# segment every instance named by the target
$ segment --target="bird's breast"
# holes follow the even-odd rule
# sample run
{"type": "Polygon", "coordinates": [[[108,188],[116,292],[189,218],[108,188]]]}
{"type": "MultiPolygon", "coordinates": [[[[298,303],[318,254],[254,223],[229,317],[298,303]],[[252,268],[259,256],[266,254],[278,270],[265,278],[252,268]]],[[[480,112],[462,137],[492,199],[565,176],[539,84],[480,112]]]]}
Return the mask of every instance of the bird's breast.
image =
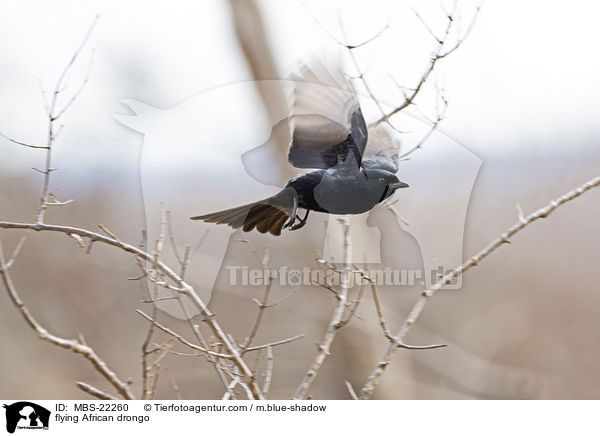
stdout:
{"type": "Polygon", "coordinates": [[[374,180],[367,180],[362,172],[356,176],[346,177],[341,177],[334,175],[324,175],[320,182],[314,189],[314,199],[321,207],[330,213],[335,214],[358,214],[366,212],[372,209],[381,199],[386,186],[374,180]]]}

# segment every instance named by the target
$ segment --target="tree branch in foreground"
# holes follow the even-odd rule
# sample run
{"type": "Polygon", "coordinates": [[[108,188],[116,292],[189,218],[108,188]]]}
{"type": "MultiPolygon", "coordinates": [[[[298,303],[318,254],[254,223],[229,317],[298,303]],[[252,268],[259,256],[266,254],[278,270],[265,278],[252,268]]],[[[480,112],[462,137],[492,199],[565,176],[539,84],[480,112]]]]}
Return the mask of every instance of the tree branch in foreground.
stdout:
{"type": "Polygon", "coordinates": [[[233,344],[215,319],[215,315],[210,311],[204,302],[198,295],[192,286],[183,280],[168,266],[162,261],[156,259],[154,255],[148,253],[132,245],[115,238],[102,235],[98,233],[78,228],[40,223],[24,223],[0,222],[0,228],[11,229],[27,229],[39,231],[47,231],[63,233],[69,236],[76,235],[82,238],[88,238],[90,242],[101,242],[119,248],[144,260],[155,264],[156,268],[162,272],[166,277],[174,282],[181,294],[187,295],[203,316],[204,320],[229,353],[233,361],[240,371],[249,387],[254,399],[263,399],[262,391],[256,382],[254,375],[242,357],[237,347],[233,344]]]}
{"type": "Polygon", "coordinates": [[[334,340],[338,330],[343,324],[343,317],[349,290],[349,276],[352,270],[351,259],[351,250],[350,223],[349,218],[346,216],[340,220],[344,225],[344,248],[343,252],[344,268],[341,272],[341,283],[340,290],[336,295],[337,301],[330,321],[325,334],[318,348],[318,352],[314,359],[313,363],[306,373],[295,393],[293,399],[297,400],[306,398],[307,390],[316,377],[327,355],[330,354],[330,347],[334,340]]]}
{"type": "MultiPolygon", "coordinates": [[[[91,347],[75,339],[71,340],[66,339],[53,335],[43,328],[31,314],[19,296],[12,280],[9,269],[6,265],[3,249],[0,240],[0,275],[11,299],[17,309],[29,325],[38,335],[43,340],[55,345],[72,351],[77,354],[80,354],[90,361],[95,368],[119,393],[124,399],[136,399],[131,391],[127,382],[121,380],[94,351],[91,347]]],[[[86,392],[90,393],[88,389],[86,392]]]]}
{"type": "Polygon", "coordinates": [[[390,363],[393,356],[402,343],[412,327],[422,313],[431,297],[439,290],[451,283],[457,278],[476,265],[494,251],[506,243],[510,243],[509,238],[517,233],[533,222],[541,218],[545,218],[556,209],[562,205],[582,195],[591,189],[600,186],[600,175],[559,197],[540,209],[525,217],[519,210],[519,222],[513,225],[496,239],[461,265],[445,275],[428,289],[424,290],[407,317],[374,370],[361,390],[359,399],[367,399],[371,396],[383,373],[390,363]]]}
{"type": "Polygon", "coordinates": [[[104,400],[118,400],[117,398],[102,390],[83,382],[76,382],[76,386],[81,390],[99,399],[104,400]]]}

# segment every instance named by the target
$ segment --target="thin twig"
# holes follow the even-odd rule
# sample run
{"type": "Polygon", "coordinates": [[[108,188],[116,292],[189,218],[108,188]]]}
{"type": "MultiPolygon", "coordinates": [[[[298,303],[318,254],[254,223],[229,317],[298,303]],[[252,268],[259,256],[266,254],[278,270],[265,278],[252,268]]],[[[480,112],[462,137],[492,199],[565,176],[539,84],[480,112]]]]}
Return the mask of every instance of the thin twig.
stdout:
{"type": "Polygon", "coordinates": [[[451,48],[445,51],[444,50],[455,21],[454,17],[456,12],[457,4],[455,1],[453,9],[447,16],[448,22],[444,34],[442,38],[436,38],[437,42],[437,46],[432,55],[428,65],[422,74],[416,86],[412,88],[412,92],[406,96],[404,102],[382,116],[372,124],[375,125],[388,121],[391,117],[413,104],[416,98],[419,94],[424,85],[435,68],[437,63],[458,49],[466,39],[474,26],[480,11],[482,3],[478,5],[467,30],[456,42],[451,48]]]}
{"type": "Polygon", "coordinates": [[[267,398],[270,390],[272,380],[274,361],[273,351],[271,346],[267,346],[267,365],[266,372],[262,389],[266,399],[267,398]]]}
{"type": "Polygon", "coordinates": [[[330,352],[330,348],[341,325],[349,291],[349,279],[351,272],[351,249],[350,224],[348,217],[345,217],[339,220],[343,224],[344,230],[344,237],[343,256],[344,269],[342,269],[340,290],[336,297],[337,299],[330,321],[325,334],[318,348],[318,352],[295,393],[293,399],[297,400],[306,398],[308,389],[316,377],[325,359],[330,352]]]}
{"type": "MultiPolygon", "coordinates": [[[[257,384],[254,376],[238,350],[233,345],[215,318],[214,314],[210,311],[204,302],[198,295],[192,286],[186,282],[166,264],[159,260],[156,264],[157,268],[180,289],[182,294],[187,296],[202,315],[203,319],[231,354],[232,359],[245,378],[255,399],[263,399],[261,389],[257,384]]],[[[75,227],[54,225],[42,223],[26,223],[0,222],[0,228],[11,229],[30,229],[38,231],[47,231],[68,234],[73,234],[112,246],[116,247],[128,253],[138,256],[142,259],[150,262],[154,262],[154,256],[131,244],[93,232],[75,227]]]]}
{"type": "Polygon", "coordinates": [[[0,136],[15,144],[35,149],[48,149],[48,146],[39,146],[30,144],[15,140],[7,136],[1,132],[0,131],[0,136]]]}
{"type": "MultiPolygon", "coordinates": [[[[268,307],[268,301],[270,293],[272,286],[272,279],[271,274],[267,274],[267,282],[265,285],[265,289],[262,300],[258,305],[258,309],[256,319],[254,323],[250,333],[245,342],[241,347],[242,351],[242,355],[249,350],[248,348],[254,339],[257,333],[263,318],[265,309],[268,307]]],[[[265,271],[269,271],[269,251],[267,246],[262,262],[263,270],[265,271]]]]}
{"type": "Polygon", "coordinates": [[[234,378],[226,387],[226,391],[221,399],[224,400],[228,400],[233,397],[234,393],[233,389],[234,389],[237,384],[238,384],[239,378],[234,378]]]}
{"type": "MultiPolygon", "coordinates": [[[[471,268],[477,265],[485,258],[504,244],[510,243],[510,238],[533,222],[541,218],[545,218],[560,206],[579,197],[591,189],[600,186],[600,175],[559,197],[543,207],[525,217],[520,216],[518,222],[512,226],[487,246],[478,252],[461,265],[446,274],[429,288],[424,290],[395,336],[396,341],[403,340],[422,313],[431,297],[439,290],[450,284],[471,268]]],[[[382,358],[361,390],[360,399],[368,399],[372,394],[382,375],[399,347],[396,342],[391,342],[382,358]]]]}
{"type": "Polygon", "coordinates": [[[180,335],[163,325],[154,320],[152,317],[146,314],[140,310],[136,310],[137,313],[150,322],[159,329],[165,333],[172,336],[178,341],[184,345],[188,347],[202,352],[208,354],[222,358],[227,359],[232,359],[233,356],[221,353],[217,353],[199,346],[190,342],[185,339],[180,335]]]}
{"type": "Polygon", "coordinates": [[[182,265],[183,261],[179,253],[175,239],[172,223],[172,211],[167,209],[166,214],[166,219],[167,231],[170,244],[176,259],[179,264],[182,265]]]}
{"type": "MultiPolygon", "coordinates": [[[[149,349],[149,345],[152,339],[155,327],[153,323],[150,323],[146,335],[144,342],[142,343],[141,352],[142,376],[142,395],[141,399],[144,400],[149,399],[151,390],[150,383],[150,372],[151,368],[148,363],[149,349]]],[[[155,283],[152,287],[152,298],[157,299],[158,288],[155,283]]],[[[157,316],[157,307],[154,303],[153,308],[152,317],[154,320],[157,316]]]]}
{"type": "Polygon", "coordinates": [[[96,353],[92,348],[75,340],[69,340],[53,335],[40,325],[27,308],[25,304],[20,298],[18,294],[6,265],[2,245],[0,240],[0,274],[5,287],[13,303],[28,324],[37,334],[39,338],[57,346],[73,351],[74,353],[83,355],[108,382],[115,387],[121,396],[126,399],[135,399],[127,383],[121,380],[96,353]]]}
{"type": "MultiPolygon", "coordinates": [[[[176,298],[192,332],[202,347],[209,350],[209,347],[200,330],[199,326],[195,323],[184,302],[181,295],[177,292],[176,298]]],[[[215,369],[219,378],[226,388],[228,385],[228,381],[226,375],[218,364],[218,358],[209,354],[205,354],[205,356],[215,369]]],[[[191,247],[188,243],[185,248],[184,255],[180,262],[180,277],[183,281],[189,264],[191,260],[191,247]]],[[[170,240],[173,245],[173,250],[176,251],[174,235],[172,228],[170,228],[170,214],[167,214],[167,224],[169,233],[171,236],[170,240]]],[[[203,242],[204,238],[200,241],[203,242]]]]}
{"type": "Polygon", "coordinates": [[[153,364],[154,372],[154,373],[152,377],[153,381],[153,384],[151,390],[149,400],[154,400],[155,398],[158,386],[158,382],[160,374],[160,368],[161,368],[160,364],[157,363],[153,364]]]}
{"type": "MultiPolygon", "coordinates": [[[[91,50],[90,60],[84,78],[82,82],[77,90],[71,98],[65,105],[53,118],[56,120],[61,117],[78,98],[88,82],[91,71],[93,65],[94,55],[94,49],[91,50]]],[[[58,136],[59,132],[54,136],[55,140],[58,136]]]]}
{"type": "MultiPolygon", "coordinates": [[[[37,216],[37,223],[43,223],[48,206],[49,200],[49,192],[52,157],[52,147],[56,137],[54,133],[54,124],[65,112],[77,98],[84,86],[82,86],[71,100],[67,104],[64,108],[56,113],[56,107],[58,95],[63,89],[63,82],[66,75],[72,67],[89,38],[100,16],[97,15],[90,26],[81,43],[59,77],[47,112],[48,118],[48,131],[47,135],[45,171],[41,196],[37,216]]],[[[87,83],[89,72],[87,72],[83,85],[87,83]]],[[[45,101],[45,93],[43,96],[45,101]]]]}
{"type": "Polygon", "coordinates": [[[285,344],[292,342],[293,342],[302,338],[305,337],[305,334],[300,334],[295,336],[280,340],[257,346],[247,348],[246,350],[247,352],[254,351],[285,344]]]}
{"type": "MultiPolygon", "coordinates": [[[[358,45],[343,45],[348,51],[350,58],[358,75],[356,78],[361,81],[370,98],[376,105],[382,116],[386,114],[386,112],[378,98],[374,94],[365,76],[365,72],[362,71],[359,64],[354,51],[355,48],[360,47],[380,36],[385,30],[389,28],[389,21],[385,27],[372,38],[358,45]]],[[[338,15],[338,21],[344,40],[348,39],[346,32],[346,30],[340,15],[338,15]]],[[[403,133],[398,129],[388,120],[385,122],[394,130],[399,133],[403,133]]]]}
{"type": "Polygon", "coordinates": [[[345,384],[352,399],[355,400],[359,400],[359,399],[352,385],[349,381],[345,381],[345,384]]]}
{"type": "Polygon", "coordinates": [[[19,255],[28,237],[28,233],[26,233],[26,234],[22,236],[14,250],[13,253],[7,262],[0,266],[0,268],[7,270],[7,271],[11,269],[19,255]]]}
{"type": "Polygon", "coordinates": [[[104,400],[118,400],[118,398],[102,390],[83,382],[75,382],[76,386],[83,391],[99,399],[104,400]]]}
{"type": "Polygon", "coordinates": [[[365,286],[361,283],[357,297],[354,300],[349,306],[348,315],[340,323],[340,328],[346,326],[354,317],[363,299],[365,290],[365,286]]]}

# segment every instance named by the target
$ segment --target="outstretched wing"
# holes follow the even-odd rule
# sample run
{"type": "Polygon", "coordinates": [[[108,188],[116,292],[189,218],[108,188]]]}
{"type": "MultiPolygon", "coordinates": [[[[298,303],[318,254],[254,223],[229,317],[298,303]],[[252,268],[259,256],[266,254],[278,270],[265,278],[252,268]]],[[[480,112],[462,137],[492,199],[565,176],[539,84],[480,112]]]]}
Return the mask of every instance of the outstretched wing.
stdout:
{"type": "Polygon", "coordinates": [[[291,134],[292,138],[288,155],[289,163],[298,168],[313,168],[326,169],[336,166],[339,160],[345,161],[350,152],[359,166],[367,143],[367,129],[354,88],[346,78],[337,62],[332,62],[328,68],[318,58],[313,58],[309,63],[302,66],[288,78],[295,82],[291,98],[290,116],[291,134]]]}
{"type": "Polygon", "coordinates": [[[369,140],[363,158],[363,163],[365,167],[383,169],[391,172],[395,174],[399,168],[399,158],[401,141],[391,127],[384,123],[381,123],[369,131],[369,140]]]}

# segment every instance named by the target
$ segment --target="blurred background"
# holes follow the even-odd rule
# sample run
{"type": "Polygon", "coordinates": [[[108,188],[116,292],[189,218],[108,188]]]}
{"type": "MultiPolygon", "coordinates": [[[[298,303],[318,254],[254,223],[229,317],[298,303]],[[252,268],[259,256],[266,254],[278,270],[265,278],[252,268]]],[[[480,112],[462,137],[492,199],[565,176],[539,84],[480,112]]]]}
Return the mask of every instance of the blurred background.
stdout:
{"type": "MultiPolygon", "coordinates": [[[[101,17],[69,80],[74,89],[84,75],[93,47],[95,56],[88,85],[62,121],[65,125],[55,147],[52,191],[62,200],[74,198],[75,203],[49,211],[47,222],[93,229],[101,222],[123,239],[136,244],[149,224],[140,171],[145,136],[117,121],[114,116],[133,114],[124,99],[136,100],[158,109],[171,109],[209,89],[250,80],[283,79],[297,61],[336,45],[334,38],[358,45],[389,25],[381,35],[355,52],[375,95],[390,107],[403,100],[395,81],[410,87],[421,76],[435,42],[411,8],[441,35],[445,26],[444,2],[341,1],[337,2],[211,1],[200,2],[3,2],[0,8],[0,133],[32,144],[44,141],[47,127],[38,79],[48,94],[97,13],[101,17]]],[[[470,198],[464,231],[463,257],[476,252],[517,221],[517,202],[527,214],[598,174],[600,169],[599,74],[595,29],[598,7],[588,2],[508,1],[488,0],[464,44],[435,68],[435,81],[443,86],[450,107],[437,135],[424,145],[429,148],[450,137],[483,160],[470,198]]],[[[600,291],[598,284],[600,192],[592,191],[531,226],[464,276],[461,290],[442,291],[433,299],[407,339],[413,344],[446,343],[446,349],[399,351],[372,398],[387,399],[501,399],[598,398],[600,291]]],[[[63,234],[31,234],[13,271],[14,282],[31,311],[50,332],[72,339],[80,332],[121,378],[133,378],[133,391],[140,392],[140,351],[148,325],[134,310],[149,310],[144,282],[126,280],[140,274],[132,257],[97,243],[89,256],[63,234]]],[[[18,399],[88,399],[74,384],[77,379],[111,390],[85,359],[38,340],[2,290],[0,298],[0,397],[18,399]]],[[[315,266],[315,252],[322,247],[322,220],[316,219],[305,228],[279,238],[257,234],[234,234],[226,247],[225,258],[206,259],[206,269],[218,267],[211,305],[224,329],[241,341],[250,333],[263,288],[230,286],[227,265],[261,266],[250,247],[262,255],[267,247],[280,264],[315,266]]],[[[272,302],[288,296],[280,305],[267,310],[255,343],[259,344],[302,333],[305,338],[276,348],[271,399],[290,398],[311,363],[335,302],[330,292],[313,285],[291,289],[275,285],[272,302]]],[[[309,392],[316,399],[348,399],[345,379],[360,389],[388,345],[380,330],[372,300],[367,293],[353,321],[339,332],[329,356],[309,392]]],[[[43,166],[44,151],[22,148],[0,137],[0,221],[32,222],[39,200],[41,176],[29,168],[43,166]]],[[[169,355],[162,363],[176,380],[184,399],[221,398],[223,389],[206,359],[169,355]]],[[[175,214],[204,213],[219,201],[210,197],[211,188],[167,177],[159,182],[175,214]]],[[[389,327],[395,331],[419,295],[420,287],[381,287],[380,296],[389,327]]],[[[418,243],[410,234],[398,230],[385,237],[391,263],[410,269],[423,267],[418,243]]],[[[237,156],[245,149],[228,149],[222,138],[211,135],[202,142],[214,141],[214,148],[206,149],[206,170],[229,173],[241,163],[221,158],[220,149],[237,156]]],[[[235,200],[258,194],[259,189],[226,177],[218,192],[235,200]]],[[[427,88],[412,115],[422,119],[421,111],[431,114],[432,88],[427,88]]],[[[216,129],[247,128],[250,136],[254,127],[222,117],[215,118],[216,129]]],[[[5,249],[9,253],[23,234],[13,230],[0,230],[5,249]]],[[[162,322],[191,338],[185,322],[163,313],[162,322]]],[[[160,377],[157,398],[177,397],[167,376],[160,377]]],[[[463,34],[477,3],[460,3],[463,34]]],[[[197,239],[201,232],[188,224],[178,235],[183,243],[197,239]]],[[[452,208],[452,196],[426,192],[422,202],[447,201],[452,208]]],[[[165,156],[172,156],[178,145],[163,141],[165,156]]],[[[235,104],[235,97],[215,103],[215,110],[235,104]]],[[[258,100],[256,111],[268,113],[258,100]]]]}

